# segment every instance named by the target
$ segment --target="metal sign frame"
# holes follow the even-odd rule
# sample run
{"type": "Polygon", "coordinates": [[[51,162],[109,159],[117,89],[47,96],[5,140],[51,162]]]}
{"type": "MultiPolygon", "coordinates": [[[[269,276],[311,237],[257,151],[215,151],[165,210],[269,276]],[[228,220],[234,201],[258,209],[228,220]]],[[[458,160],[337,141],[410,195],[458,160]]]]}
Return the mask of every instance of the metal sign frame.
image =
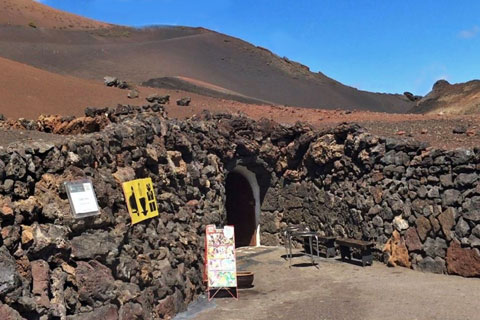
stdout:
{"type": "Polygon", "coordinates": [[[88,217],[98,215],[100,214],[100,210],[95,192],[94,190],[92,181],[89,179],[80,179],[82,180],[69,181],[65,181],[64,184],[69,201],[72,212],[75,219],[79,219],[88,217]]]}

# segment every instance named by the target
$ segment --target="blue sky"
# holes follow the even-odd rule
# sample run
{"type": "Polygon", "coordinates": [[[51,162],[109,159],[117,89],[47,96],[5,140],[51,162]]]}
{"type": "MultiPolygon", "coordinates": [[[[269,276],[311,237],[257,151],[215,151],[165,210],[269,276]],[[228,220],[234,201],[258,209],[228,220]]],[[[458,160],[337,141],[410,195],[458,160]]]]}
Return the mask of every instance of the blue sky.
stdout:
{"type": "Polygon", "coordinates": [[[452,83],[480,78],[480,1],[474,0],[451,1],[443,0],[402,1],[388,0],[311,1],[295,0],[288,1],[258,0],[213,0],[209,1],[167,0],[45,0],[41,2],[53,7],[107,22],[132,26],[159,25],[173,25],[200,26],[240,38],[257,45],[268,48],[279,55],[298,61],[310,67],[312,71],[320,71],[341,82],[363,90],[400,93],[407,91],[423,95],[429,91],[436,80],[445,79],[452,83]]]}

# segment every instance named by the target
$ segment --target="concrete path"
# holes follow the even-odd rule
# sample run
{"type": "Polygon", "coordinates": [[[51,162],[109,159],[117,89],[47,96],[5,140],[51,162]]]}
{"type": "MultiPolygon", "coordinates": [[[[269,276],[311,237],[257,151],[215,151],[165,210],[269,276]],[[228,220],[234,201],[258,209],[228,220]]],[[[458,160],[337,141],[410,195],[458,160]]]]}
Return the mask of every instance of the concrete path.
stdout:
{"type": "Polygon", "coordinates": [[[217,298],[210,302],[209,308],[193,316],[192,319],[202,320],[229,319],[363,319],[443,319],[480,319],[480,279],[424,273],[403,268],[389,268],[377,261],[370,267],[363,267],[333,259],[317,258],[318,268],[311,265],[308,257],[302,256],[294,257],[292,269],[282,257],[285,252],[283,248],[263,247],[259,248],[242,248],[237,251],[239,270],[250,270],[255,272],[254,288],[240,290],[238,302],[231,298],[217,298]]]}

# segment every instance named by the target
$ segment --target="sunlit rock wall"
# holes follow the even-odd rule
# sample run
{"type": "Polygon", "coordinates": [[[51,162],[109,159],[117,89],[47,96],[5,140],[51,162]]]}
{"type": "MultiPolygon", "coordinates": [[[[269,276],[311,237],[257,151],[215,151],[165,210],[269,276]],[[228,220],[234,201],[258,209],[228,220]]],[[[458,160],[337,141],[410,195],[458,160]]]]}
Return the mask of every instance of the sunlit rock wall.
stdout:
{"type": "Polygon", "coordinates": [[[307,125],[282,126],[267,120],[254,121],[240,116],[206,114],[184,121],[167,119],[159,105],[140,108],[120,107],[115,110],[88,111],[88,116],[80,119],[44,117],[36,121],[20,121],[7,125],[56,133],[90,133],[43,141],[37,140],[0,149],[0,319],[164,319],[180,311],[202,291],[204,225],[225,223],[225,178],[238,164],[255,173],[260,190],[260,242],[265,245],[279,245],[282,241],[281,232],[286,225],[302,223],[324,234],[376,241],[376,257],[391,265],[402,265],[426,271],[480,277],[480,150],[441,151],[413,142],[375,137],[354,125],[343,125],[331,130],[315,130],[307,125]],[[142,177],[151,177],[156,189],[160,216],[132,226],[127,212],[120,182],[142,177]],[[92,179],[101,210],[100,216],[76,220],[72,215],[63,182],[86,177],[92,179]]]}

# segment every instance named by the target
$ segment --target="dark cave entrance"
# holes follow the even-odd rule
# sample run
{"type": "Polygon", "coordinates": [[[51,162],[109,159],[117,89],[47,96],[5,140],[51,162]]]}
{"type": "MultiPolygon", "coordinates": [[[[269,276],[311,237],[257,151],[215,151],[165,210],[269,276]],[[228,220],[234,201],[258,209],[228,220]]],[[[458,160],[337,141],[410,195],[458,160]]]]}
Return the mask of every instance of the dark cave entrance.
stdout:
{"type": "Polygon", "coordinates": [[[238,172],[233,171],[228,174],[226,181],[226,200],[227,224],[235,226],[235,235],[236,247],[249,246],[257,246],[257,231],[256,210],[255,205],[256,203],[253,190],[249,181],[245,176],[238,172]]]}

